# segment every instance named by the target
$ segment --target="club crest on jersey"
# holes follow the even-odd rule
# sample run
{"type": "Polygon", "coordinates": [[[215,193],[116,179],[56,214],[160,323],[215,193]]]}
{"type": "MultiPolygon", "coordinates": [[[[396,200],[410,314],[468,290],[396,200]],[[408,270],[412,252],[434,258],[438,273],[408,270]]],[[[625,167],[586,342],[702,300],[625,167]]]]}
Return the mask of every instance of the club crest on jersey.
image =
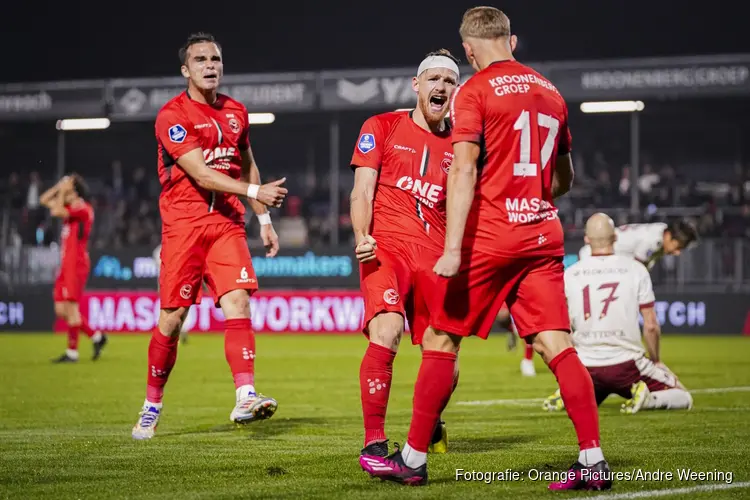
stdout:
{"type": "Polygon", "coordinates": [[[240,126],[238,122],[235,118],[231,118],[228,123],[229,125],[230,130],[234,133],[239,133],[240,130],[240,126]]]}
{"type": "Polygon", "coordinates": [[[444,158],[441,162],[441,168],[445,174],[449,174],[450,168],[452,163],[452,159],[450,158],[444,158]]]}
{"type": "Polygon", "coordinates": [[[168,129],[170,140],[175,143],[182,143],[187,136],[187,132],[185,128],[180,124],[176,124],[168,129]]]}
{"type": "Polygon", "coordinates": [[[374,134],[366,133],[361,135],[358,142],[357,146],[360,151],[364,154],[368,153],[375,148],[375,141],[374,134]]]}

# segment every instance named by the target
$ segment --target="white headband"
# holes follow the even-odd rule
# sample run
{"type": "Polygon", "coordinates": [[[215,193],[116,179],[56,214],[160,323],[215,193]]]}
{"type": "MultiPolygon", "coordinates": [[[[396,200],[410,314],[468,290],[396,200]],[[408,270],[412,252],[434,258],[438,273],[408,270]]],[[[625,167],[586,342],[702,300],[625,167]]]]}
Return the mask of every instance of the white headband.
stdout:
{"type": "Polygon", "coordinates": [[[441,55],[427,56],[420,64],[417,72],[417,76],[421,75],[424,71],[428,69],[441,68],[448,69],[456,73],[457,77],[461,77],[458,66],[453,60],[448,57],[441,55]]]}

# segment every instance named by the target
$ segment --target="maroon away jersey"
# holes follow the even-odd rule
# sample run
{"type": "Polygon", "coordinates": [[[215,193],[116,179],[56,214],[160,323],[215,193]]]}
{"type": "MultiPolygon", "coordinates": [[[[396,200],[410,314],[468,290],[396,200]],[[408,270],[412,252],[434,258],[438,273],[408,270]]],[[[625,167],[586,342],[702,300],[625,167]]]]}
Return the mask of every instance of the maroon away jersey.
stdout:
{"type": "Polygon", "coordinates": [[[219,94],[215,103],[211,105],[199,103],[191,99],[187,90],[166,103],[157,115],[155,128],[158,145],[158,172],[162,190],[159,202],[164,230],[220,223],[233,222],[244,225],[245,208],[236,195],[213,192],[200,188],[182,169],[176,162],[184,154],[197,148],[202,150],[204,159],[208,167],[236,179],[241,175],[241,151],[249,148],[248,113],[244,105],[227,96],[219,94]]]}
{"type": "Polygon", "coordinates": [[[85,201],[79,201],[65,207],[69,215],[64,219],[61,234],[61,264],[60,268],[61,272],[69,272],[76,273],[83,269],[88,269],[90,265],[88,246],[89,239],[94,219],[93,207],[85,201]]]}
{"type": "Polygon", "coordinates": [[[464,239],[464,245],[498,256],[515,256],[564,255],[562,227],[551,194],[551,184],[557,156],[570,152],[571,137],[569,132],[567,106],[557,90],[548,80],[532,69],[514,60],[495,62],[474,75],[453,93],[450,113],[454,124],[453,142],[476,142],[482,147],[475,198],[464,234],[476,237],[464,239]]]}
{"type": "Polygon", "coordinates": [[[445,240],[446,208],[445,188],[447,177],[453,157],[449,126],[442,135],[433,134],[415,124],[409,111],[382,113],[369,118],[363,125],[351,161],[352,168],[367,167],[379,171],[378,184],[373,204],[373,220],[370,234],[378,241],[382,238],[414,242],[442,252],[445,240]]]}

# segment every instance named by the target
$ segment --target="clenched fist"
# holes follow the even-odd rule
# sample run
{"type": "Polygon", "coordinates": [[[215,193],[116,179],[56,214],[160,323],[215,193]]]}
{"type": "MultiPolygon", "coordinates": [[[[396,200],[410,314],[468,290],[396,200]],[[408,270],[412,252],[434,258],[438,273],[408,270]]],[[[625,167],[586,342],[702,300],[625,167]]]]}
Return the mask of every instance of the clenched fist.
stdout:
{"type": "Polygon", "coordinates": [[[260,202],[267,206],[277,208],[281,207],[288,190],[281,186],[286,181],[286,177],[260,186],[256,199],[260,202]]]}
{"type": "Polygon", "coordinates": [[[364,263],[375,259],[375,251],[377,248],[377,244],[375,239],[372,236],[368,235],[362,238],[355,248],[355,253],[357,258],[360,263],[364,263]]]}

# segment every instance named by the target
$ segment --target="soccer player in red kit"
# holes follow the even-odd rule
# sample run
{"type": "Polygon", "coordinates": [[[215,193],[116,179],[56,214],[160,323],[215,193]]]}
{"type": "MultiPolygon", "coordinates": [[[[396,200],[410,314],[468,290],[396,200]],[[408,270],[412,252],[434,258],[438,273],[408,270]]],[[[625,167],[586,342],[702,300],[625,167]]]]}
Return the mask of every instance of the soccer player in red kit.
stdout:
{"type": "MultiPolygon", "coordinates": [[[[370,341],[359,370],[365,435],[362,455],[387,456],[388,448],[384,427],[392,376],[392,366],[405,326],[405,316],[411,328],[413,344],[418,345],[429,318],[419,303],[419,293],[415,289],[415,274],[421,265],[430,265],[440,256],[445,236],[445,184],[453,157],[449,123],[446,119],[450,97],[460,80],[457,60],[445,49],[428,54],[420,64],[411,84],[418,97],[415,110],[390,112],[373,116],[364,123],[350,163],[355,172],[354,186],[351,195],[351,217],[356,243],[355,253],[360,263],[360,280],[365,303],[364,333],[370,341]]],[[[444,451],[444,425],[435,426],[434,451],[444,451]]]]}
{"type": "Polygon", "coordinates": [[[93,210],[88,201],[89,197],[88,186],[79,174],[64,177],[54,186],[43,193],[40,197],[40,203],[49,209],[51,215],[63,220],[60,245],[61,253],[61,263],[55,283],[53,295],[55,314],[66,322],[68,326],[67,348],[65,353],[53,361],[57,363],[77,362],[79,358],[78,347],[79,330],[83,330],[92,341],[94,350],[93,359],[97,360],[108,340],[106,335],[91,329],[85,317],[81,316],[79,304],[90,272],[90,260],[88,250],[89,238],[94,220],[93,210]]]}
{"type": "Polygon", "coordinates": [[[410,484],[427,483],[426,453],[433,427],[450,396],[457,353],[461,338],[471,335],[486,338],[503,302],[507,302],[520,336],[532,344],[558,379],[563,400],[578,436],[580,456],[563,481],[551,484],[549,489],[603,489],[611,487],[609,468],[600,447],[598,415],[592,380],[572,345],[563,280],[563,230],[552,200],[570,190],[573,174],[566,104],[554,86],[544,77],[513,59],[512,51],[518,41],[510,32],[510,21],[500,10],[490,7],[476,7],[465,12],[460,30],[466,55],[477,73],[454,92],[451,104],[452,134],[455,155],[448,181],[446,242],[444,252],[428,276],[434,281],[426,298],[430,314],[430,325],[423,335],[423,359],[415,386],[413,417],[405,448],[386,459],[374,459],[370,472],[378,477],[410,484]]]}
{"type": "Polygon", "coordinates": [[[250,318],[249,296],[258,287],[247,244],[244,222],[244,207],[239,197],[248,199],[261,224],[261,236],[271,258],[278,250],[278,238],[272,226],[266,206],[280,207],[287,191],[281,185],[286,179],[263,185],[249,145],[248,113],[244,105],[217,91],[223,72],[222,50],[210,34],[191,35],[180,51],[181,73],[187,80],[187,90],[168,102],[157,114],[155,126],[159,157],[158,173],[162,187],[159,203],[163,226],[159,293],[161,308],[158,326],[154,329],[148,351],[148,374],[146,399],[131,436],[136,439],[152,439],[161,414],[164,386],[175,363],[181,326],[192,304],[199,302],[201,286],[205,282],[225,317],[225,355],[234,378],[236,404],[230,416],[231,422],[242,423],[271,417],[277,408],[277,402],[256,392],[254,377],[255,341],[250,318]]]}

